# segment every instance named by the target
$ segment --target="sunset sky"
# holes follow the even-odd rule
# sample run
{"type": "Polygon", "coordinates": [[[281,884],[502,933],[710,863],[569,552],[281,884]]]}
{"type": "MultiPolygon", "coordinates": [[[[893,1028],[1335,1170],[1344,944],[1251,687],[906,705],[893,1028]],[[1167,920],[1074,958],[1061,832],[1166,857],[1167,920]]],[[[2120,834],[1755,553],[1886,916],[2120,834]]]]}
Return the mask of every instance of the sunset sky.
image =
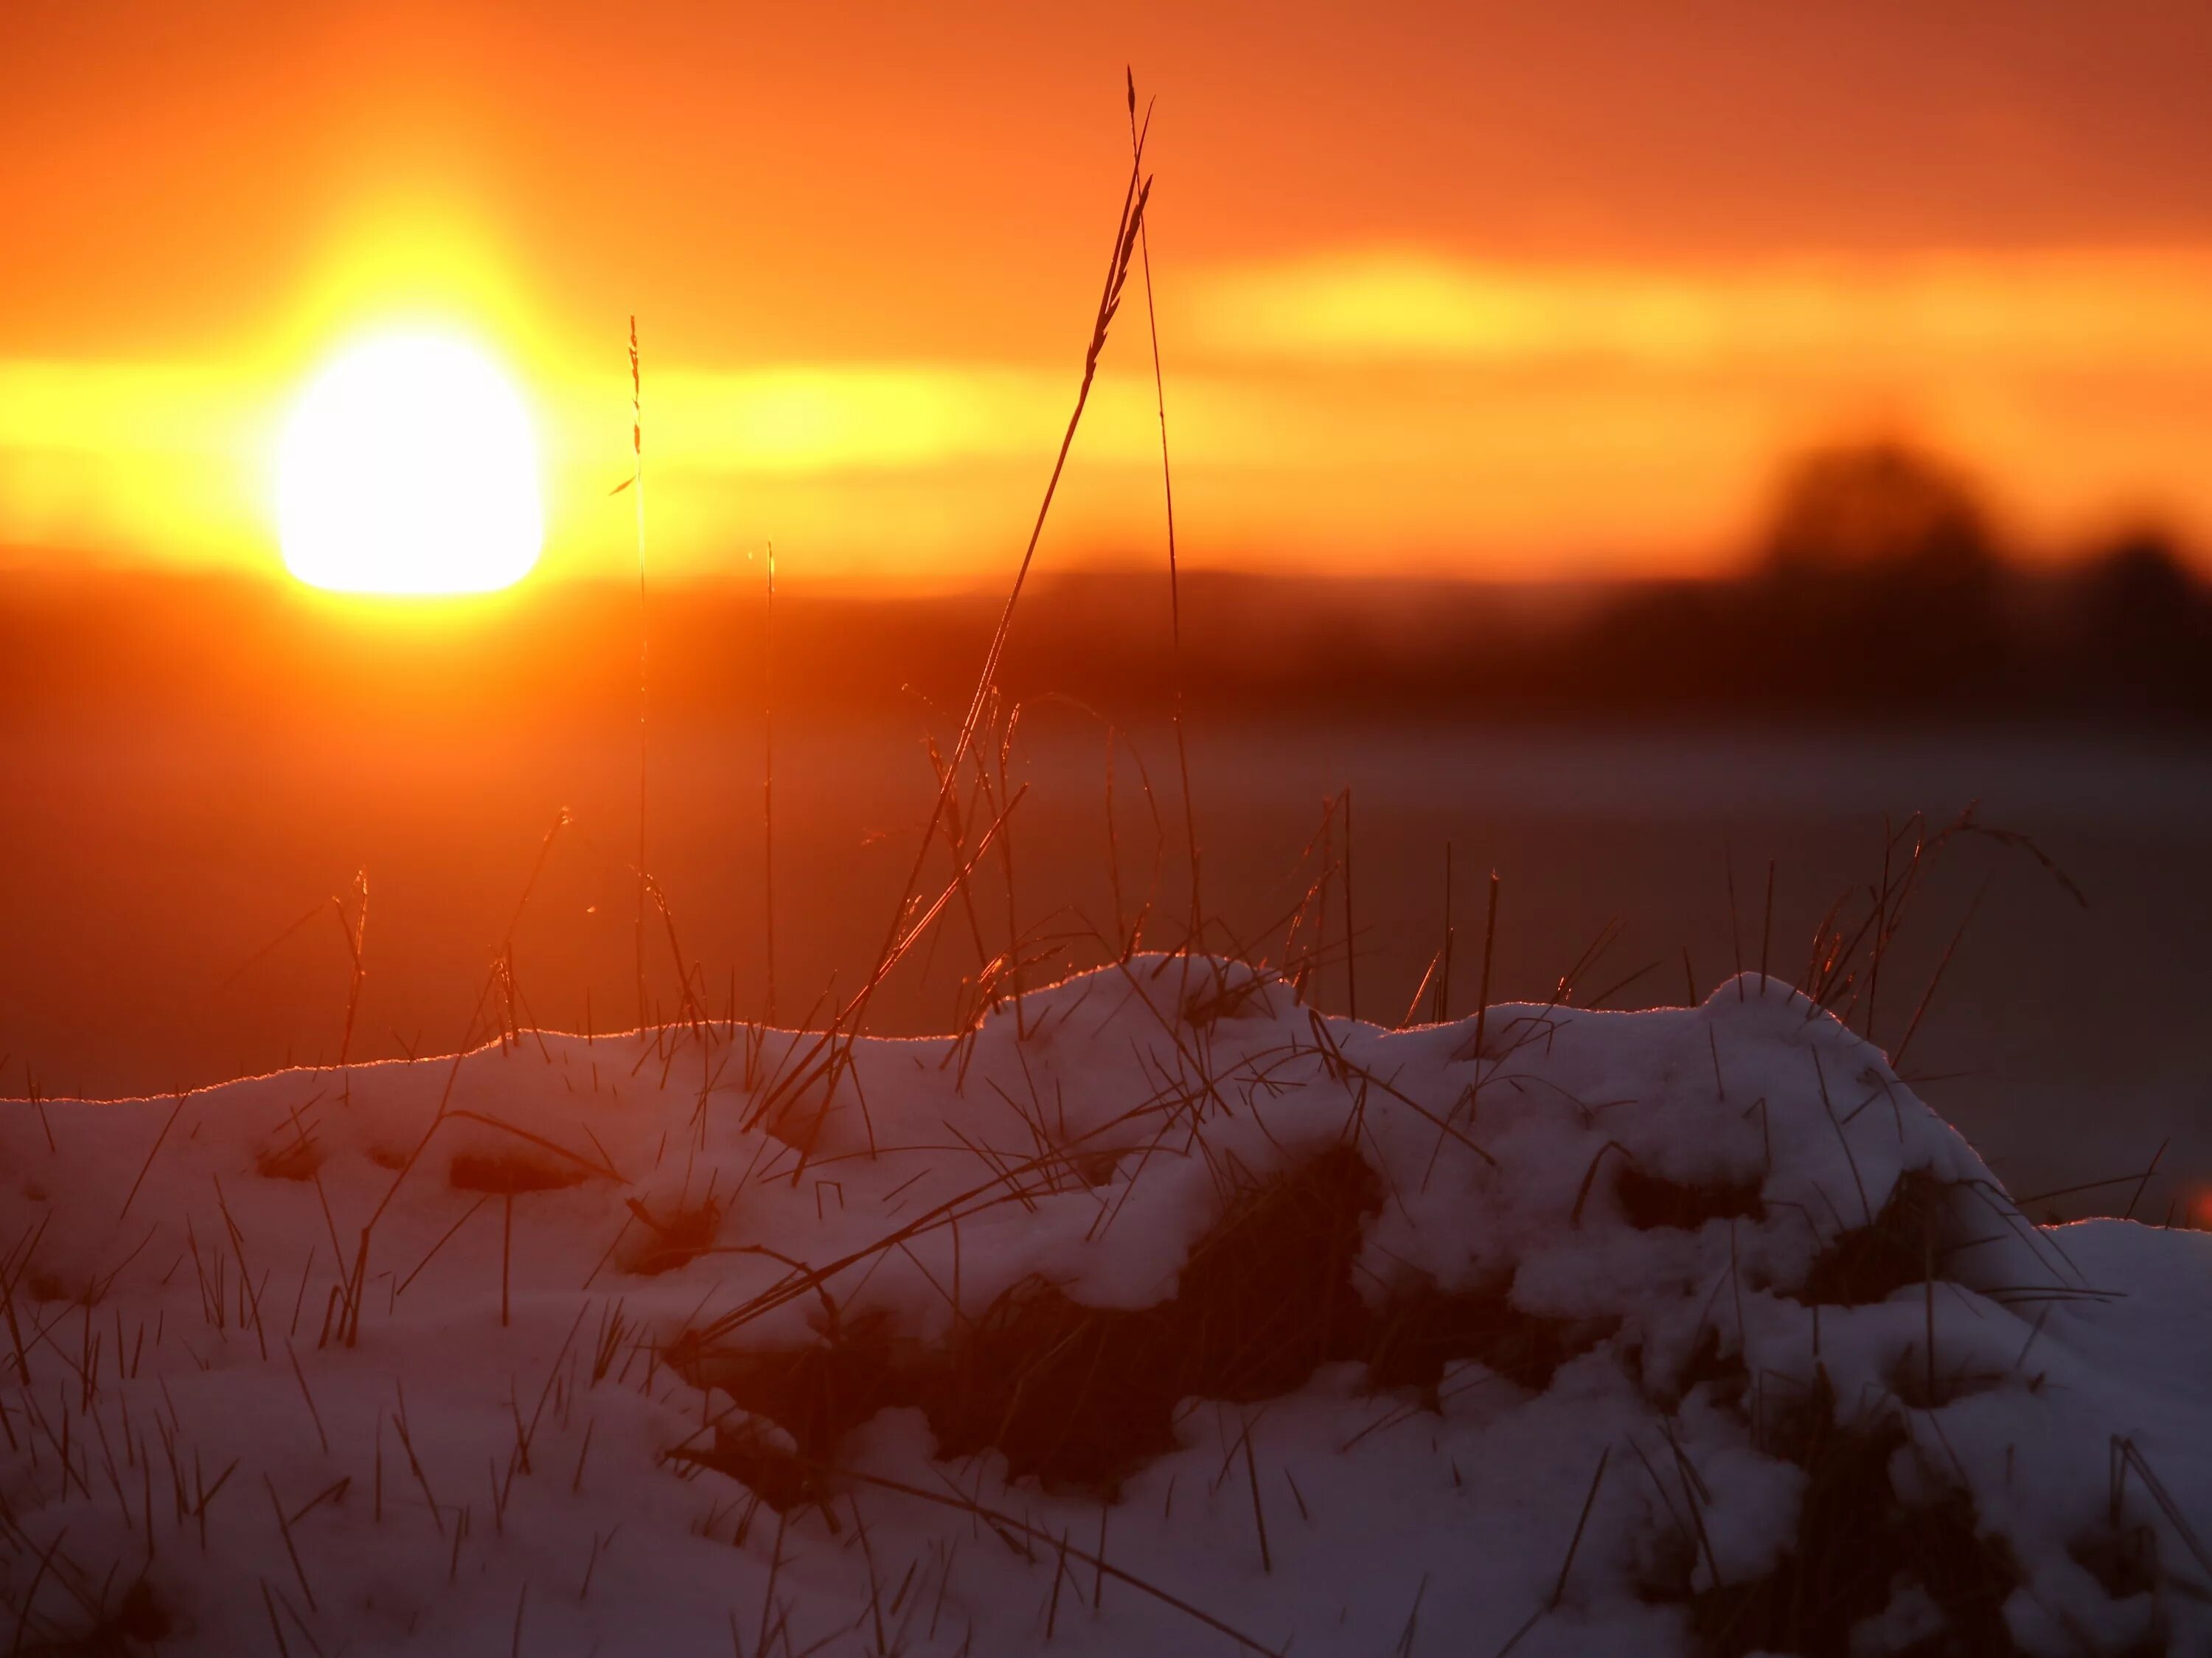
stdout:
{"type": "MultiPolygon", "coordinates": [[[[669,574],[731,568],[769,536],[794,575],[995,580],[1017,556],[1066,414],[1127,161],[1122,64],[1155,94],[1153,254],[1184,549],[1199,563],[1537,577],[1713,568],[1737,555],[1779,459],[1810,443],[1874,432],[1915,434],[1974,471],[2032,551],[2054,556],[2122,517],[2148,513],[2212,531],[2212,8],[2175,3],[1322,4],[1271,5],[113,5],[16,8],[0,64],[0,557],[278,568],[270,465],[276,425],[315,363],[367,327],[432,319],[480,338],[522,386],[545,446],[548,572],[613,575],[629,568],[627,317],[640,318],[653,557],[669,574]]],[[[1157,441],[1141,308],[1123,313],[1046,550],[1060,562],[1152,555],[1160,534],[1157,441]]]]}

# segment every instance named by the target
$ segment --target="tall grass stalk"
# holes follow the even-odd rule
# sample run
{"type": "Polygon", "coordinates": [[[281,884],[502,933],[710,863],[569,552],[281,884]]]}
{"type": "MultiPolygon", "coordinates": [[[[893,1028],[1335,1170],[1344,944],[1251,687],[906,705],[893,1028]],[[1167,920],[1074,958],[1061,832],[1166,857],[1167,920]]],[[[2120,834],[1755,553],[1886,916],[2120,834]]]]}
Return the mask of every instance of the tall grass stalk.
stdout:
{"type": "MultiPolygon", "coordinates": [[[[1200,863],[1186,738],[1179,590],[1179,564],[1170,450],[1154,287],[1150,268],[1148,227],[1140,219],[1137,229],[1139,264],[1143,278],[1160,437],[1170,599],[1172,715],[1182,798],[1190,884],[1189,949],[1200,948],[1203,913],[1200,863]]],[[[1138,125],[1133,70],[1125,70],[1133,167],[1140,167],[1143,137],[1152,116],[1149,104],[1143,129],[1138,125]]]]}
{"type": "Polygon", "coordinates": [[[628,349],[633,393],[633,473],[629,483],[633,497],[638,597],[639,726],[636,875],[634,930],[634,960],[638,1026],[641,1031],[648,1022],[644,942],[648,883],[647,853],[647,750],[649,701],[649,646],[646,560],[646,523],[642,477],[641,366],[635,316],[629,318],[628,349]]]}
{"type": "Polygon", "coordinates": [[[357,872],[355,881],[358,903],[357,920],[349,925],[343,903],[335,896],[331,900],[350,957],[350,979],[338,1058],[343,1101],[350,1105],[350,1051],[365,975],[365,939],[368,910],[368,887],[365,868],[357,872]]]}
{"type": "MultiPolygon", "coordinates": [[[[1142,173],[1144,131],[1140,129],[1134,142],[1133,161],[1074,403],[1010,592],[993,635],[970,702],[963,717],[934,803],[878,960],[886,964],[902,953],[919,882],[994,695],[1001,661],[1014,616],[1093,386],[1113,319],[1117,313],[1149,199],[1151,180],[1142,173]]],[[[857,1023],[884,974],[879,969],[862,988],[847,1011],[847,1018],[857,1023]]]]}
{"type": "Polygon", "coordinates": [[[766,991],[766,1020],[772,1027],[776,1017],[774,848],[775,714],[775,555],[772,540],[766,543],[766,575],[763,655],[763,897],[766,991]]]}
{"type": "Polygon", "coordinates": [[[1451,842],[1447,839],[1444,850],[1443,900],[1443,938],[1440,975],[1437,981],[1432,1023],[1443,1023],[1449,1018],[1450,982],[1455,938],[1453,918],[1453,850],[1451,842]]]}
{"type": "Polygon", "coordinates": [[[1347,1015],[1357,1021],[1356,927],[1353,904],[1352,874],[1352,791],[1348,784],[1342,792],[1344,832],[1344,852],[1341,862],[1347,987],[1347,1015]]]}

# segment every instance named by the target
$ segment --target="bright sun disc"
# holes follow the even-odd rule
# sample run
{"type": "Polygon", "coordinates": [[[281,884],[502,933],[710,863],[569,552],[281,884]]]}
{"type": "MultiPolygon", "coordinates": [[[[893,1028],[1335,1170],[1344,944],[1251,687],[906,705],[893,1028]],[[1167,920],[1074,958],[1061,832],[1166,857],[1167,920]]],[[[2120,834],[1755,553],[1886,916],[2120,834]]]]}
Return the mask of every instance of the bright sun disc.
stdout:
{"type": "Polygon", "coordinates": [[[422,594],[489,592],[515,583],[536,564],[543,534],[536,438],[522,399],[497,365],[459,339],[433,333],[380,335],[348,349],[318,372],[285,423],[277,454],[277,519],[284,563],[295,576],[312,586],[339,592],[422,594]]]}

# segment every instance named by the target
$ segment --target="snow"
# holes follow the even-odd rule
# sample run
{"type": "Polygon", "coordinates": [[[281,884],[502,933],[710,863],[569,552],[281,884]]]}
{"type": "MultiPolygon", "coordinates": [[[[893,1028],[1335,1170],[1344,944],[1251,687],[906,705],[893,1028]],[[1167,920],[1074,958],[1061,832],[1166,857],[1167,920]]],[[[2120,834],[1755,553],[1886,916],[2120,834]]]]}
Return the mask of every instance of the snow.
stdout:
{"type": "Polygon", "coordinates": [[[2112,1221],[2039,1228],[1874,1048],[1781,983],[1747,974],[1693,1008],[1624,1013],[1507,1005],[1452,1023],[1395,1031],[1316,1014],[1270,975],[1225,961],[1143,955],[1003,1005],[963,1037],[902,1042],[715,1025],[592,1038],[522,1030],[459,1058],[283,1072],[172,1099],[0,1105],[1,1612],[27,1650],[100,1627],[179,1653],[1894,1653],[1940,1636],[2033,1653],[2212,1649],[2212,1237],[2112,1221]],[[1219,1354],[1228,1379],[1176,1402],[1154,1443],[1140,1405],[1219,1354]],[[1357,1199],[1343,1249],[1264,1197],[1287,1190],[1315,1216],[1357,1199]],[[1266,1297],[1348,1269],[1346,1315],[1266,1297]],[[1025,1332],[1096,1355],[1095,1388],[1025,1332]]]}

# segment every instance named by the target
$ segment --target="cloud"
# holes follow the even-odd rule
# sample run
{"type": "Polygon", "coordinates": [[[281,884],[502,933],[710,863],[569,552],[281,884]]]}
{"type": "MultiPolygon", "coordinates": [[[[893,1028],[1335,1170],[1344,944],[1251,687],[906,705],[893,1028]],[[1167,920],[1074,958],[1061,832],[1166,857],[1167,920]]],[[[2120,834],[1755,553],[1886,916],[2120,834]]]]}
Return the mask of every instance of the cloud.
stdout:
{"type": "Polygon", "coordinates": [[[1517,263],[1464,258],[1419,249],[1374,249],[1217,270],[1201,284],[1194,311],[1200,337],[1209,349],[1231,358],[1319,361],[1425,361],[1507,365],[1586,360],[1657,372],[1750,366],[1790,375],[1862,372],[1875,364],[1929,372],[1950,364],[2031,367],[2130,367],[2201,373],[2212,368],[2212,248],[1806,258],[1723,264],[1517,263]]]}
{"type": "MultiPolygon", "coordinates": [[[[1538,574],[1711,567],[1742,540],[1779,457],[1809,443],[1879,431],[1919,437],[1984,477],[2010,522],[2052,545],[2120,507],[2212,526],[2212,248],[1960,254],[1692,265],[1481,262],[1401,247],[1219,268],[1165,291],[1162,316],[1180,531],[1194,562],[1538,574]]],[[[1066,419],[1079,365],[1069,361],[857,361],[720,365],[647,361],[644,421],[652,557],[665,574],[727,569],[773,536],[791,568],[939,582],[993,577],[1021,545],[1066,419]]],[[[0,545],[81,548],[164,561],[276,564],[267,506],[267,441],[295,371],[122,363],[0,362],[0,545]]],[[[520,370],[544,433],[549,571],[617,573],[630,559],[630,501],[606,493],[629,472],[628,377],[544,355],[520,370]]],[[[1125,314],[1087,411],[1047,537],[1048,559],[1153,548],[1161,534],[1157,414],[1141,319],[1125,314]]]]}

